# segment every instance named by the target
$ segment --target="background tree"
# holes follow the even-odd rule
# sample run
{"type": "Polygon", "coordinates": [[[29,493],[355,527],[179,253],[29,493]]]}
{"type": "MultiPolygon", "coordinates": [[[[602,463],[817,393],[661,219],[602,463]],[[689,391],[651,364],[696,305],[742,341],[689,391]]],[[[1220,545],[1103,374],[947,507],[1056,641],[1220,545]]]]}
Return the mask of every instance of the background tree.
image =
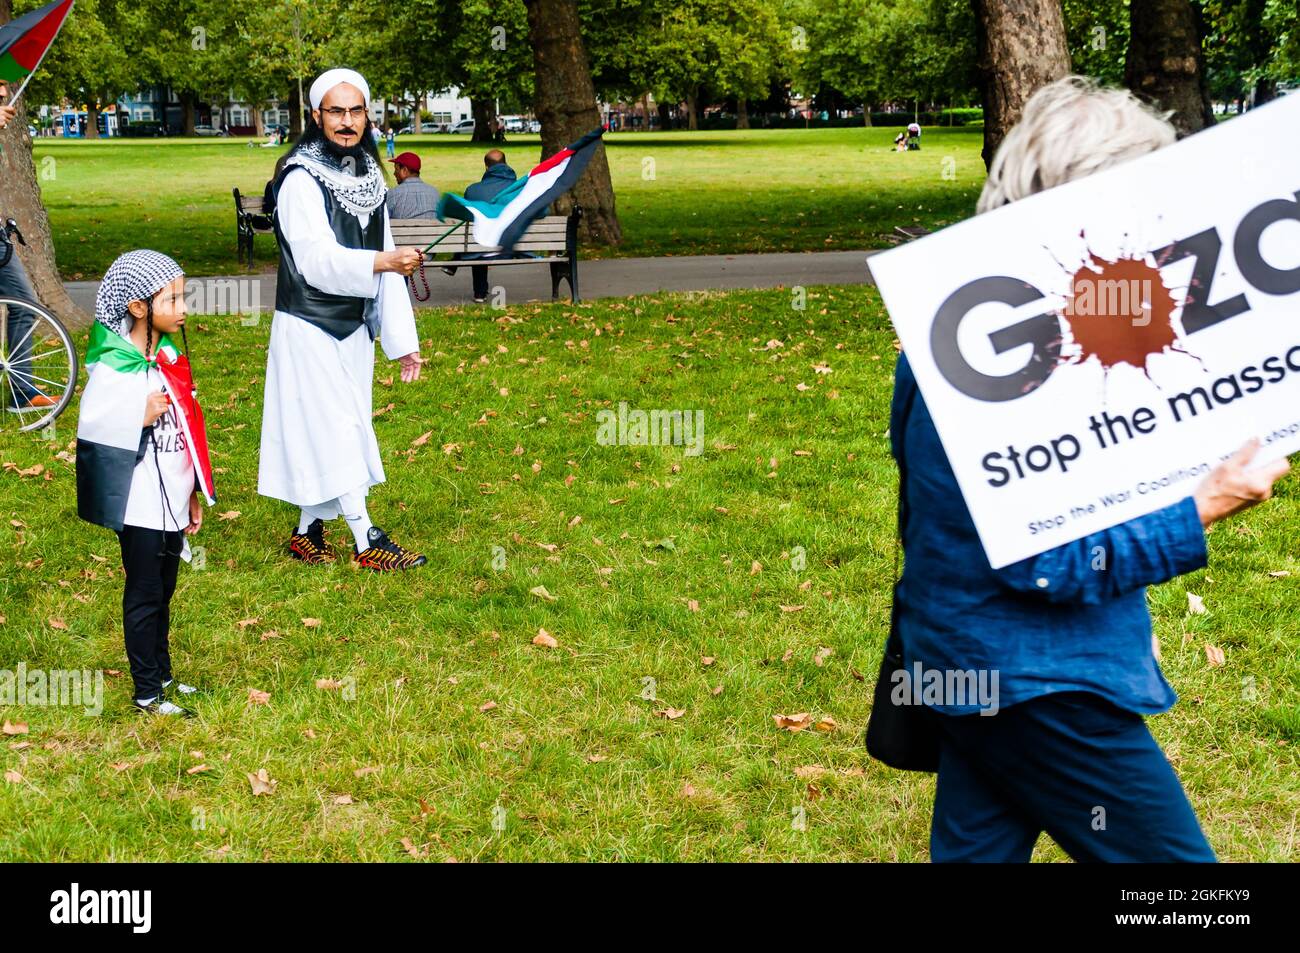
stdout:
{"type": "Polygon", "coordinates": [[[440,5],[437,22],[443,41],[443,51],[450,85],[457,86],[462,96],[469,97],[475,125],[472,140],[484,143],[492,140],[491,122],[497,117],[497,101],[504,101],[512,113],[514,105],[531,100],[533,89],[527,13],[522,0],[448,0],[440,5]]]}
{"type": "MultiPolygon", "coordinates": [[[[35,293],[42,303],[71,327],[82,327],[89,323],[90,316],[74,305],[64,289],[58,272],[47,213],[42,202],[27,130],[28,121],[26,107],[39,72],[17,103],[17,116],[0,133],[0,216],[15,218],[27,242],[27,247],[18,246],[17,252],[32,281],[35,293]]],[[[9,22],[13,15],[10,0],[0,0],[0,24],[9,22]]],[[[57,166],[46,165],[44,173],[57,175],[57,166]]],[[[65,32],[72,25],[68,22],[64,26],[65,32]]],[[[79,3],[76,12],[82,12],[79,3]]]]}
{"type": "Polygon", "coordinates": [[[1072,60],[1073,72],[1095,78],[1109,85],[1123,85],[1130,27],[1129,22],[1129,0],[1066,0],[1062,3],[1069,52],[1072,60]]]}
{"type": "Polygon", "coordinates": [[[1125,72],[1126,85],[1136,94],[1161,108],[1172,112],[1170,120],[1182,136],[1193,133],[1215,122],[1208,89],[1204,57],[1201,45],[1200,11],[1188,0],[1130,0],[1130,33],[1125,72]]]}
{"type": "MultiPolygon", "coordinates": [[[[58,103],[66,98],[75,109],[86,108],[86,138],[98,138],[98,115],[104,107],[112,105],[124,93],[134,91],[146,78],[139,61],[128,46],[132,38],[129,19],[124,22],[125,3],[120,0],[80,0],[64,24],[58,38],[31,79],[23,98],[33,102],[58,103]]],[[[22,13],[42,5],[41,0],[19,0],[13,12],[22,13]]]]}
{"type": "Polygon", "coordinates": [[[1071,68],[1060,0],[975,0],[978,19],[978,61],[983,91],[984,131],[983,157],[987,167],[1007,132],[1019,121],[1025,103],[1039,88],[1068,74],[1071,68]]]}
{"type": "MultiPolygon", "coordinates": [[[[542,157],[552,155],[570,142],[601,125],[590,68],[580,30],[576,0],[526,0],[530,38],[533,50],[535,81],[535,111],[541,123],[542,157]]],[[[570,194],[555,202],[555,212],[562,215],[576,201],[582,205],[584,213],[582,226],[585,237],[599,244],[616,245],[621,241],[621,229],[615,209],[615,200],[604,142],[598,144],[588,166],[570,194]]]]}

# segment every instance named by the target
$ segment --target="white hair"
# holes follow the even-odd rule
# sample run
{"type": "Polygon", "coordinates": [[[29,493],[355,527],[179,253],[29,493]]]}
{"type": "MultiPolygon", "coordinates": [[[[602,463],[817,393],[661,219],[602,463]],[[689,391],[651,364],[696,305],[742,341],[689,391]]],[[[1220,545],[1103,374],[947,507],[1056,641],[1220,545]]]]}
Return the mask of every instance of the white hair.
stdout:
{"type": "Polygon", "coordinates": [[[1172,113],[1161,113],[1142,103],[1127,89],[1103,87],[1088,77],[1071,75],[1040,88],[1025,105],[1021,119],[1006,136],[993,159],[976,211],[982,213],[1036,193],[1072,181],[1174,143],[1177,134],[1166,118],[1172,113]]]}

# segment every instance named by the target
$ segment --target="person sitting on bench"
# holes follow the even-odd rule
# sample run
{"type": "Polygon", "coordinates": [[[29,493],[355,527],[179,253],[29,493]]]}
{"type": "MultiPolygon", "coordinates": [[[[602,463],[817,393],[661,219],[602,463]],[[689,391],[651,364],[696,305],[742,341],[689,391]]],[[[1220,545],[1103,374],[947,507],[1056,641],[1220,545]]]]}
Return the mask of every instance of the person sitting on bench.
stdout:
{"type": "MultiPolygon", "coordinates": [[[[465,188],[464,197],[472,201],[488,201],[517,180],[516,172],[506,163],[504,152],[495,148],[488,151],[484,157],[486,169],[480,181],[465,188]]],[[[488,267],[474,265],[471,269],[474,302],[485,303],[488,293],[488,267]]],[[[453,257],[457,260],[469,260],[499,257],[499,253],[458,253],[453,257]]],[[[452,275],[456,274],[456,266],[443,267],[445,274],[452,275]]]]}

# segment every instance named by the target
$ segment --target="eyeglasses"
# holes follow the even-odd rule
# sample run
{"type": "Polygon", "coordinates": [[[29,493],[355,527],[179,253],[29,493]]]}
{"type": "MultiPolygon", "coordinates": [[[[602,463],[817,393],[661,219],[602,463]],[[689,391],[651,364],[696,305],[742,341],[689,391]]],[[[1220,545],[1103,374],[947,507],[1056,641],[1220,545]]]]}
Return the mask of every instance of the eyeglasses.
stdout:
{"type": "Polygon", "coordinates": [[[324,114],[336,120],[340,119],[346,114],[355,121],[362,120],[366,115],[367,110],[365,106],[355,106],[348,109],[337,107],[326,107],[321,110],[324,114]]]}

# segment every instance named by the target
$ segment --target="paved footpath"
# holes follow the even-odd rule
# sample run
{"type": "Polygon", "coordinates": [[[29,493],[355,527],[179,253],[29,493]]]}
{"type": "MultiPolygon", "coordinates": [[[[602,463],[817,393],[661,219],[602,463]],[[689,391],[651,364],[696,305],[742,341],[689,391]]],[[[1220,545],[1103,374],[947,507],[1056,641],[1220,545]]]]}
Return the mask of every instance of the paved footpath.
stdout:
{"type": "MultiPolygon", "coordinates": [[[[579,290],[583,300],[671,291],[751,289],[829,284],[871,284],[866,258],[875,251],[818,252],[579,260],[579,290]]],[[[191,294],[195,312],[207,314],[237,313],[273,310],[277,277],[272,273],[200,278],[202,294],[191,294]]],[[[504,288],[507,302],[550,299],[549,268],[538,266],[504,266],[489,270],[490,284],[504,288]]],[[[429,301],[416,303],[421,307],[437,307],[472,303],[469,270],[463,267],[453,278],[446,275],[437,266],[424,269],[430,289],[429,301]]],[[[98,281],[81,281],[64,283],[75,303],[92,313],[98,281]]],[[[567,294],[567,284],[561,284],[562,294],[567,294]]]]}

